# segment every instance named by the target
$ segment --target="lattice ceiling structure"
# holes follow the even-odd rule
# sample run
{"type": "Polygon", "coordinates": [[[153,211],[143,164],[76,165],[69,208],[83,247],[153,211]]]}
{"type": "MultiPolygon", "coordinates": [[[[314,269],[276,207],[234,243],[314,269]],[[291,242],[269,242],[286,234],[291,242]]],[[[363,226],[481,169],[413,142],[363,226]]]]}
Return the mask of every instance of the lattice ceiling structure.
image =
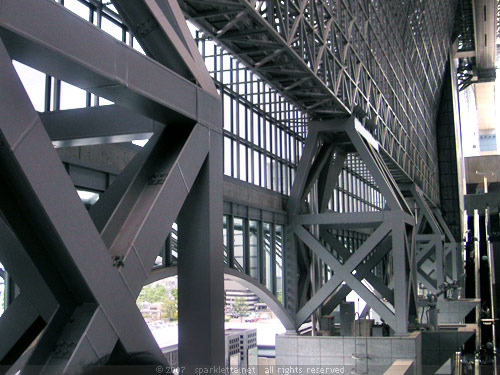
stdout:
{"type": "Polygon", "coordinates": [[[232,0],[218,1],[180,0],[181,7],[191,20],[267,80],[314,119],[346,117],[354,113],[360,116],[382,146],[384,158],[398,182],[405,183],[413,181],[421,186],[428,198],[438,202],[436,151],[434,127],[442,78],[447,64],[457,2],[450,0],[403,1],[287,0],[232,0]]]}

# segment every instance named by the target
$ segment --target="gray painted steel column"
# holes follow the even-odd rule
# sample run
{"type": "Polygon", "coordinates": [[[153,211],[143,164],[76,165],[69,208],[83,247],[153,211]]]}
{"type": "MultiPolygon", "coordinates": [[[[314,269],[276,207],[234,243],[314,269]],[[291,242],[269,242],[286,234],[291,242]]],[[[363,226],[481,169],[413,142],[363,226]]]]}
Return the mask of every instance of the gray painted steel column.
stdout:
{"type": "Polygon", "coordinates": [[[187,374],[194,373],[195,366],[224,366],[224,307],[222,217],[222,136],[218,132],[210,131],[210,152],[194,184],[178,217],[178,255],[179,317],[179,364],[186,367],[187,374]]]}
{"type": "Polygon", "coordinates": [[[394,273],[394,283],[399,285],[394,288],[394,306],[396,311],[398,312],[395,327],[393,326],[395,333],[403,335],[407,333],[408,323],[408,276],[407,251],[405,241],[406,228],[404,223],[395,221],[392,227],[392,237],[393,241],[392,254],[394,273]]]}

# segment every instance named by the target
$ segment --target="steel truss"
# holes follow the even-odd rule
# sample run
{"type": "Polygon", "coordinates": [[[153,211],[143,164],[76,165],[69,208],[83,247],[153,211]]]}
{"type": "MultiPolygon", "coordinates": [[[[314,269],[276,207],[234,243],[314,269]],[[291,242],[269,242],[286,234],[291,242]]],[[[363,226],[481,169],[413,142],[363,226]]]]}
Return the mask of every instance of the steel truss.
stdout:
{"type": "Polygon", "coordinates": [[[182,365],[222,365],[224,356],[223,315],[222,193],[222,132],[221,105],[210,77],[196,62],[200,60],[176,2],[134,1],[133,5],[149,12],[156,21],[156,32],[172,42],[164,46],[150,46],[179,56],[174,67],[168,68],[117,41],[51,0],[2,0],[0,4],[0,160],[1,170],[0,260],[20,289],[20,293],[0,319],[0,330],[3,338],[0,344],[0,364],[11,366],[12,372],[23,368],[25,373],[60,374],[119,350],[130,352],[149,351],[162,359],[162,354],[135,303],[175,219],[178,223],[179,323],[179,360],[182,365]],[[38,114],[34,109],[12,65],[12,58],[109,100],[156,121],[151,140],[103,195],[89,213],[82,204],[55,150],[38,114]],[[200,83],[201,87],[183,77],[200,83]]]}
{"type": "Polygon", "coordinates": [[[456,242],[450,230],[440,214],[438,210],[432,210],[420,189],[414,186],[404,186],[402,190],[410,195],[409,199],[415,203],[417,210],[416,241],[416,262],[418,279],[430,293],[438,294],[441,298],[445,297],[444,291],[448,287],[456,284],[461,281],[463,274],[463,269],[462,248],[461,244],[456,242]]]}
{"type": "MultiPolygon", "coordinates": [[[[300,280],[296,280],[301,287],[295,299],[297,303],[295,321],[298,327],[317,311],[327,315],[353,290],[393,328],[396,334],[407,334],[408,320],[416,317],[416,275],[414,245],[414,218],[410,209],[378,152],[378,144],[356,118],[345,119],[311,123],[303,154],[288,203],[289,223],[287,240],[289,255],[296,249],[301,263],[306,265],[305,270],[310,270],[309,276],[303,274],[300,280]],[[386,208],[380,211],[358,212],[334,212],[328,209],[328,204],[335,187],[347,153],[357,153],[376,182],[386,201],[386,208]],[[335,230],[355,230],[370,234],[365,242],[353,253],[338,240],[335,230]],[[386,282],[371,272],[385,257],[392,260],[392,270],[386,270],[393,279],[386,282]],[[315,275],[315,257],[332,271],[327,279],[323,280],[315,275]],[[308,208],[304,206],[308,195],[313,198],[308,208]],[[312,287],[313,294],[309,296],[309,286],[312,287]],[[310,278],[308,283],[303,277],[310,278]]],[[[289,289],[288,299],[294,291],[289,289]]]]}
{"type": "Polygon", "coordinates": [[[448,58],[456,4],[453,0],[442,1],[436,0],[395,2],[358,0],[354,1],[336,0],[237,0],[215,1],[180,0],[181,7],[190,19],[278,89],[283,94],[317,120],[354,114],[365,117],[381,146],[385,158],[398,182],[416,182],[433,202],[438,202],[436,148],[433,132],[442,80],[448,58]]]}

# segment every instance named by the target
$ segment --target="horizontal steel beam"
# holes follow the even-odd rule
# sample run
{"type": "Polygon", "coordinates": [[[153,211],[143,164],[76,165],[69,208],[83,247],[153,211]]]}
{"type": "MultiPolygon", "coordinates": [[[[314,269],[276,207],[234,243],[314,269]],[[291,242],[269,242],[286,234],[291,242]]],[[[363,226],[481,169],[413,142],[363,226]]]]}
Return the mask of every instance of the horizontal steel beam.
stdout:
{"type": "Polygon", "coordinates": [[[0,36],[12,58],[81,88],[119,104],[160,122],[169,123],[176,123],[179,118],[190,119],[193,124],[197,122],[219,130],[222,124],[219,98],[181,77],[167,68],[118,41],[52,0],[42,0],[28,3],[22,0],[0,1],[0,36]]]}
{"type": "Polygon", "coordinates": [[[41,113],[39,115],[46,130],[55,147],[68,147],[127,142],[135,140],[149,139],[154,133],[165,126],[158,122],[117,105],[110,105],[108,106],[102,106],[41,113]]]}
{"type": "Polygon", "coordinates": [[[327,211],[327,212],[316,214],[290,215],[289,222],[292,225],[326,225],[330,227],[355,228],[373,228],[385,221],[390,221],[395,222],[400,221],[409,224],[413,224],[414,219],[411,215],[401,212],[387,211],[365,212],[361,212],[339,213],[331,211],[327,211]]]}
{"type": "Polygon", "coordinates": [[[331,211],[318,214],[291,215],[289,220],[291,225],[327,225],[330,227],[355,228],[374,228],[384,221],[385,217],[390,214],[386,212],[370,212],[348,213],[339,213],[331,211]]]}

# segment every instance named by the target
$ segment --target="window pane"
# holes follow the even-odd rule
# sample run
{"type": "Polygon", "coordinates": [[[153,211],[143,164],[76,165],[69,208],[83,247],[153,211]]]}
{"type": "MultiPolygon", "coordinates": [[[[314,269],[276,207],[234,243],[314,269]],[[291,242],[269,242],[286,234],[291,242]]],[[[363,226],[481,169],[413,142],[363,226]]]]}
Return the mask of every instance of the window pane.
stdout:
{"type": "Polygon", "coordinates": [[[86,92],[79,88],[69,84],[65,82],[61,82],[61,94],[60,109],[62,110],[66,109],[81,108],[86,107],[86,92]]]}
{"type": "Polygon", "coordinates": [[[244,181],[247,181],[246,164],[246,157],[247,155],[246,148],[243,144],[239,144],[239,156],[240,160],[239,167],[240,179],[244,181]]]}
{"type": "Polygon", "coordinates": [[[177,233],[178,228],[177,223],[174,222],[172,226],[171,235],[171,246],[172,260],[175,264],[178,258],[178,249],[177,242],[178,238],[177,233]]]}
{"type": "Polygon", "coordinates": [[[244,265],[243,261],[244,257],[244,238],[243,223],[243,219],[238,218],[234,218],[234,265],[235,269],[244,272],[244,265]]]}
{"type": "Polygon", "coordinates": [[[231,176],[235,177],[236,179],[237,175],[237,169],[239,165],[238,162],[238,146],[237,142],[233,140],[232,143],[233,156],[232,169],[231,176]]]}
{"type": "Polygon", "coordinates": [[[239,131],[239,135],[240,137],[245,139],[247,138],[246,131],[246,109],[244,105],[240,104],[238,108],[238,113],[239,131]]]}
{"type": "Polygon", "coordinates": [[[30,99],[35,110],[40,112],[44,111],[44,107],[45,95],[44,91],[45,85],[45,74],[28,66],[13,60],[13,65],[30,99]]]}
{"type": "Polygon", "coordinates": [[[115,38],[121,41],[122,39],[122,28],[105,17],[102,17],[102,22],[101,26],[102,30],[106,32],[115,38]]]}
{"type": "Polygon", "coordinates": [[[253,173],[254,177],[253,179],[253,183],[257,185],[261,185],[260,178],[260,160],[259,156],[260,156],[259,152],[255,151],[253,151],[253,161],[254,159],[253,166],[253,173]]]}
{"type": "Polygon", "coordinates": [[[228,131],[231,131],[231,98],[228,94],[224,94],[223,99],[224,104],[223,109],[224,125],[224,129],[228,131]]]}
{"type": "Polygon", "coordinates": [[[231,162],[232,158],[231,149],[231,141],[228,137],[224,137],[224,174],[230,176],[231,176],[231,162]]]}
{"type": "Polygon", "coordinates": [[[81,17],[88,21],[89,19],[89,8],[80,2],[76,0],[64,0],[64,5],[65,7],[81,17]]]}
{"type": "Polygon", "coordinates": [[[264,245],[265,269],[265,278],[264,283],[268,290],[272,291],[272,260],[271,253],[272,249],[271,236],[271,224],[267,223],[263,223],[264,245]]]}
{"type": "Polygon", "coordinates": [[[258,222],[251,220],[249,222],[249,256],[250,266],[249,264],[250,272],[250,276],[255,279],[259,279],[258,258],[258,233],[259,235],[258,226],[258,222]]]}
{"type": "Polygon", "coordinates": [[[283,242],[284,244],[283,237],[284,231],[282,225],[276,225],[276,241],[275,245],[276,253],[276,263],[275,261],[276,269],[276,295],[279,301],[283,303],[283,242]]]}
{"type": "Polygon", "coordinates": [[[223,217],[223,238],[224,258],[224,263],[227,267],[228,263],[228,232],[227,228],[228,218],[225,214],[223,217]]]}

